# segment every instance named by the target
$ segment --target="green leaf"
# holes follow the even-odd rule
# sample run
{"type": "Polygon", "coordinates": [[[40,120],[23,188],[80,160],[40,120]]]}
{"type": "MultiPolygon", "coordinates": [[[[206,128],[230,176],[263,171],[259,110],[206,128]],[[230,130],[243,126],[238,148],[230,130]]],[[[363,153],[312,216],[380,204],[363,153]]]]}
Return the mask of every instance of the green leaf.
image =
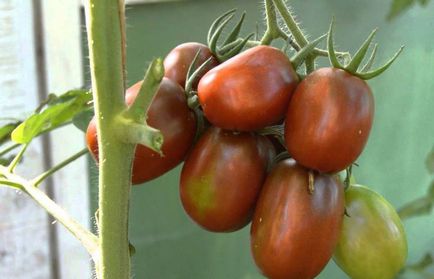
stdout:
{"type": "Polygon", "coordinates": [[[9,123],[4,125],[5,126],[0,127],[0,144],[4,143],[5,141],[9,140],[12,132],[20,123],[21,122],[17,122],[13,123],[9,123]]]}
{"type": "Polygon", "coordinates": [[[88,108],[88,104],[92,99],[90,92],[82,90],[72,90],[56,98],[51,95],[46,103],[47,107],[45,109],[41,108],[40,111],[33,114],[17,127],[13,131],[11,135],[13,141],[17,143],[25,144],[30,142],[35,137],[45,130],[52,129],[57,127],[72,119],[78,113],[88,108]]]}
{"type": "Polygon", "coordinates": [[[0,157],[0,165],[5,166],[9,165],[11,163],[15,156],[13,155],[6,157],[0,157]]]}
{"type": "Polygon", "coordinates": [[[93,109],[88,109],[81,112],[74,116],[74,117],[72,120],[73,124],[80,130],[84,132],[86,132],[88,126],[90,122],[94,115],[94,113],[93,109]]]}
{"type": "Polygon", "coordinates": [[[426,6],[429,2],[431,0],[393,0],[388,14],[387,17],[388,20],[392,20],[413,6],[418,3],[419,5],[426,6]]]}

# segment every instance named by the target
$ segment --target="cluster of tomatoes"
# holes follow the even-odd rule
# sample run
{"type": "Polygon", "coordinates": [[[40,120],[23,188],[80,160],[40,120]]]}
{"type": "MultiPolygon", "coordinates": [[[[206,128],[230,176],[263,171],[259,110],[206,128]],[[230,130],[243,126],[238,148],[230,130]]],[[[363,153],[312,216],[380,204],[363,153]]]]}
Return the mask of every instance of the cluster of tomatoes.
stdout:
{"type": "MultiPolygon", "coordinates": [[[[185,160],[180,177],[180,197],[186,213],[201,227],[214,232],[230,232],[242,228],[251,222],[251,249],[255,262],[264,275],[270,278],[313,278],[320,273],[334,253],[342,232],[346,206],[348,215],[357,214],[358,206],[352,211],[348,199],[346,204],[344,186],[335,174],[351,166],[363,150],[372,125],[374,110],[373,96],[366,82],[344,70],[330,67],[317,69],[301,80],[287,56],[281,50],[268,46],[254,46],[220,64],[207,46],[197,43],[185,43],[173,49],[164,60],[165,75],[147,113],[147,124],[160,130],[164,136],[163,157],[145,146],[137,146],[133,165],[132,184],[139,184],[160,176],[185,160]],[[187,73],[192,62],[206,66],[194,80],[188,81],[187,73]],[[188,106],[193,96],[201,106],[194,111],[188,106]],[[204,117],[206,129],[198,128],[197,117],[204,117]],[[292,158],[286,160],[277,155],[283,151],[292,158]],[[267,131],[285,131],[276,135],[267,135],[267,131]],[[185,91],[187,81],[191,90],[185,91]]],[[[98,151],[95,121],[91,120],[87,132],[87,144],[97,161],[98,151]]],[[[348,256],[357,255],[357,250],[342,243],[339,256],[341,264],[353,267],[359,258],[346,263],[348,256]]],[[[126,104],[132,104],[141,86],[140,81],[126,91],[126,104]]],[[[402,256],[389,270],[383,278],[391,278],[402,265],[402,256]]],[[[380,233],[392,240],[391,226],[386,226],[380,233]]],[[[386,204],[380,210],[394,213],[393,208],[386,204]]],[[[365,188],[353,186],[353,192],[365,192],[365,188]]],[[[394,243],[406,248],[401,236],[394,243]]],[[[397,218],[394,223],[402,233],[402,226],[397,218]]],[[[356,273],[347,270],[355,279],[356,273]]],[[[364,199],[356,198],[356,203],[364,199]]]]}

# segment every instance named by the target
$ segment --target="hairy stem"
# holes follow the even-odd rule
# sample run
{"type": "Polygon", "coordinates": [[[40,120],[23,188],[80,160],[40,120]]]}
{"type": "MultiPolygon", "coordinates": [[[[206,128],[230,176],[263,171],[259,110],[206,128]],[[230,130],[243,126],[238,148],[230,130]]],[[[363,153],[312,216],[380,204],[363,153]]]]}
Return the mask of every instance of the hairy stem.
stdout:
{"type": "Polygon", "coordinates": [[[275,8],[272,2],[272,0],[265,0],[264,2],[265,6],[266,18],[266,25],[267,27],[265,32],[260,42],[260,44],[264,45],[268,45],[275,39],[280,37],[281,33],[280,27],[278,25],[277,21],[275,8]]]}
{"type": "Polygon", "coordinates": [[[128,215],[131,171],[132,161],[135,145],[122,142],[116,132],[116,117],[122,113],[126,108],[124,101],[124,40],[125,36],[124,23],[124,0],[89,0],[86,6],[86,18],[91,70],[92,90],[94,97],[95,114],[97,121],[97,129],[100,161],[99,168],[99,185],[100,249],[99,254],[100,258],[96,264],[97,275],[99,279],[130,279],[130,258],[128,236],[128,215]]]}
{"type": "Polygon", "coordinates": [[[85,148],[80,151],[72,156],[63,161],[57,165],[46,171],[32,180],[32,183],[36,186],[37,186],[45,180],[45,179],[53,174],[57,171],[61,169],[77,159],[84,155],[88,153],[88,150],[89,149],[85,148]]]}
{"type": "Polygon", "coordinates": [[[294,37],[295,40],[300,47],[304,47],[305,46],[309,43],[306,37],[296,22],[287,6],[285,4],[283,0],[272,0],[275,6],[281,15],[283,19],[289,30],[294,37]]]}
{"type": "Polygon", "coordinates": [[[0,166],[0,173],[8,180],[0,182],[11,186],[15,184],[15,188],[19,186],[34,200],[66,228],[82,243],[85,248],[94,259],[97,257],[98,249],[98,238],[79,223],[73,218],[62,208],[52,200],[32,182],[24,179],[17,175],[10,172],[7,168],[0,166]]]}

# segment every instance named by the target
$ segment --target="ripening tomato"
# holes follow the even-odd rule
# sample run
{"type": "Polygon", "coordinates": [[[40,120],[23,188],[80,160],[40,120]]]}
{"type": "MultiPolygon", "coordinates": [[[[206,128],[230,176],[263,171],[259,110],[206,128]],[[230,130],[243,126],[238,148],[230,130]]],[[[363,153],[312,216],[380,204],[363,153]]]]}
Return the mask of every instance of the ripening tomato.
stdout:
{"type": "Polygon", "coordinates": [[[185,161],[181,174],[180,183],[180,197],[186,213],[198,224],[205,229],[216,232],[225,232],[234,231],[245,226],[250,220],[256,200],[266,175],[266,170],[270,160],[270,155],[274,154],[272,145],[265,137],[249,133],[235,133],[231,131],[226,131],[216,127],[210,127],[201,137],[185,161]]]}
{"type": "MultiPolygon", "coordinates": [[[[162,132],[164,140],[162,147],[163,157],[154,151],[142,145],[137,145],[133,164],[132,177],[132,184],[140,184],[155,178],[163,174],[178,165],[185,157],[193,143],[196,131],[196,120],[193,112],[188,108],[184,91],[179,85],[167,78],[163,78],[158,91],[155,96],[151,104],[147,114],[147,122],[150,126],[160,130],[162,132]]],[[[98,161],[98,145],[96,131],[96,123],[94,119],[89,123],[86,135],[87,144],[95,159],[98,161]]],[[[142,82],[141,80],[127,90],[125,98],[128,105],[132,104],[140,89],[142,82]]]]}
{"type": "MultiPolygon", "coordinates": [[[[212,60],[207,68],[205,68],[205,72],[219,64],[218,61],[213,55],[210,50],[207,46],[200,43],[192,42],[188,43],[184,43],[172,49],[164,59],[165,77],[169,78],[176,82],[184,88],[185,88],[186,78],[187,72],[197,52],[200,51],[197,61],[197,65],[199,66],[211,57],[212,60]]],[[[193,88],[197,88],[197,84],[201,76],[200,74],[193,84],[193,88]]]]}
{"type": "Polygon", "coordinates": [[[392,206],[382,196],[366,187],[358,185],[352,185],[346,191],[345,195],[347,216],[344,217],[341,235],[335,251],[334,258],[335,262],[353,279],[394,279],[396,275],[405,264],[407,256],[407,243],[404,228],[398,215],[392,206]]]}
{"type": "Polygon", "coordinates": [[[370,89],[366,82],[340,69],[332,68],[321,68],[311,73],[299,84],[290,102],[285,123],[285,138],[287,149],[295,160],[306,167],[327,173],[340,171],[346,168],[356,160],[361,153],[368,139],[374,117],[374,100],[370,89]]]}
{"type": "Polygon", "coordinates": [[[335,176],[314,173],[314,191],[310,194],[308,184],[308,170],[291,159],[287,159],[278,163],[268,176],[258,199],[251,226],[251,250],[256,264],[265,276],[271,279],[311,279],[321,272],[331,257],[339,237],[344,211],[344,187],[335,176]]]}
{"type": "Polygon", "coordinates": [[[201,78],[198,87],[198,98],[207,119],[216,126],[226,129],[240,131],[253,131],[276,123],[284,117],[291,96],[298,82],[298,77],[286,55],[278,49],[268,46],[257,46],[243,52],[212,69],[201,78]]]}

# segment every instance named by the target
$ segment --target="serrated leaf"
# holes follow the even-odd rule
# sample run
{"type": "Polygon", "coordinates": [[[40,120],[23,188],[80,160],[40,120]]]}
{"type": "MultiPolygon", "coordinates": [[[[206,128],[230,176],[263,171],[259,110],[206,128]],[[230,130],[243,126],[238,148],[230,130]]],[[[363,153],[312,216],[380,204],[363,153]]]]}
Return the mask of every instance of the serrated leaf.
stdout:
{"type": "Polygon", "coordinates": [[[30,142],[35,137],[45,130],[54,128],[72,119],[78,113],[88,108],[87,104],[92,98],[90,92],[82,90],[72,90],[56,98],[50,97],[46,108],[40,112],[36,112],[15,128],[11,135],[12,140],[18,143],[25,144],[30,142]]]}
{"type": "Polygon", "coordinates": [[[74,125],[75,126],[80,130],[84,132],[86,132],[89,123],[94,115],[94,113],[93,109],[89,109],[81,112],[74,116],[73,120],[72,121],[74,125]]]}

